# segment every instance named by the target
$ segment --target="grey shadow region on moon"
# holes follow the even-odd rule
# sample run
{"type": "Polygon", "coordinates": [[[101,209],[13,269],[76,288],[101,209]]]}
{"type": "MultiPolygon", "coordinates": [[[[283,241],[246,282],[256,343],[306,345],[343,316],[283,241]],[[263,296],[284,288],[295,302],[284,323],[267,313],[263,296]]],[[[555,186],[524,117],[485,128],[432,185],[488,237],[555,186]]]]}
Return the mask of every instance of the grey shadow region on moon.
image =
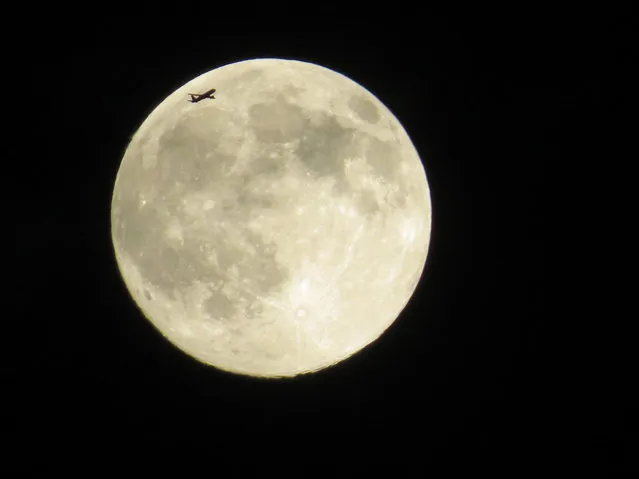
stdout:
{"type": "Polygon", "coordinates": [[[112,198],[112,238],[117,261],[128,290],[145,315],[169,341],[198,360],[229,372],[266,377],[292,376],[321,369],[345,359],[379,337],[400,314],[413,293],[424,268],[430,239],[431,217],[430,194],[425,172],[414,146],[398,120],[375,96],[345,76],[317,65],[290,60],[260,59],[226,65],[201,75],[172,93],[152,112],[131,139],[118,172],[112,198]],[[187,93],[216,87],[216,99],[192,104],[186,101],[187,93]]]}

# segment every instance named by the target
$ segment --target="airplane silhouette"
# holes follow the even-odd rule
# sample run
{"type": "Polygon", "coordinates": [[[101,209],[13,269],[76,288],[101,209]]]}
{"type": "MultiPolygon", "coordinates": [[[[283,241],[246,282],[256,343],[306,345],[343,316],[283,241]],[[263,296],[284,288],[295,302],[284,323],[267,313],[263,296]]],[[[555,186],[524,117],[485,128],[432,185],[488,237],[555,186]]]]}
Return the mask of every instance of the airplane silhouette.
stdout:
{"type": "Polygon", "coordinates": [[[193,103],[196,103],[205,99],[215,99],[214,95],[213,97],[213,92],[214,94],[216,90],[217,89],[213,88],[201,94],[195,94],[189,93],[190,98],[191,97],[189,101],[193,103]]]}

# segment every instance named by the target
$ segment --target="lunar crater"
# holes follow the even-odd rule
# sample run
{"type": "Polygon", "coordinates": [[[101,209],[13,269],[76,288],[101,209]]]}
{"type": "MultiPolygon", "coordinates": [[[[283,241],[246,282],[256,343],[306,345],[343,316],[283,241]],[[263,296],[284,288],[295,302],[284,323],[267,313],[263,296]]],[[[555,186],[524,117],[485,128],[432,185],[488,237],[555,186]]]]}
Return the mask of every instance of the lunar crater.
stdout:
{"type": "Polygon", "coordinates": [[[348,105],[351,109],[360,118],[365,121],[369,123],[376,123],[379,121],[380,117],[376,107],[373,103],[364,97],[359,95],[353,95],[348,101],[348,105]]]}
{"type": "Polygon", "coordinates": [[[268,143],[272,142],[276,143],[289,142],[297,139],[305,127],[305,123],[304,116],[301,109],[280,98],[274,101],[254,104],[249,109],[249,126],[255,134],[258,140],[268,143]]]}

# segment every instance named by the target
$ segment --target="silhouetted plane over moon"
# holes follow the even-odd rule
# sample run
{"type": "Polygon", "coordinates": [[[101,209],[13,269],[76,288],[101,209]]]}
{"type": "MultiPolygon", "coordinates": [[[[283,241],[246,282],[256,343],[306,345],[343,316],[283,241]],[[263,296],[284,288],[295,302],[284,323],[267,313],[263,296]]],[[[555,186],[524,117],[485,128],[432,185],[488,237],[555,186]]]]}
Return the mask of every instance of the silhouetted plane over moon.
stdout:
{"type": "Polygon", "coordinates": [[[201,94],[195,94],[189,93],[190,98],[191,97],[189,101],[193,103],[196,103],[205,99],[214,99],[216,98],[212,95],[215,93],[216,89],[213,88],[201,94]]]}

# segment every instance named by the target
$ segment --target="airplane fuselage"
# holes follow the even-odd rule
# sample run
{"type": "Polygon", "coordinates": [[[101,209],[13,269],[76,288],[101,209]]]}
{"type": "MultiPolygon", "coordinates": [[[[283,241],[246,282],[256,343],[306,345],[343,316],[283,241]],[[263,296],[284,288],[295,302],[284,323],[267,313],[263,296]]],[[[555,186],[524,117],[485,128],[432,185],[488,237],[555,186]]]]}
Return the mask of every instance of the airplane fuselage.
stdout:
{"type": "Polygon", "coordinates": [[[214,94],[216,90],[212,89],[202,94],[193,94],[189,93],[190,98],[191,97],[189,101],[193,103],[196,103],[205,99],[214,99],[216,98],[212,95],[214,94]]]}

